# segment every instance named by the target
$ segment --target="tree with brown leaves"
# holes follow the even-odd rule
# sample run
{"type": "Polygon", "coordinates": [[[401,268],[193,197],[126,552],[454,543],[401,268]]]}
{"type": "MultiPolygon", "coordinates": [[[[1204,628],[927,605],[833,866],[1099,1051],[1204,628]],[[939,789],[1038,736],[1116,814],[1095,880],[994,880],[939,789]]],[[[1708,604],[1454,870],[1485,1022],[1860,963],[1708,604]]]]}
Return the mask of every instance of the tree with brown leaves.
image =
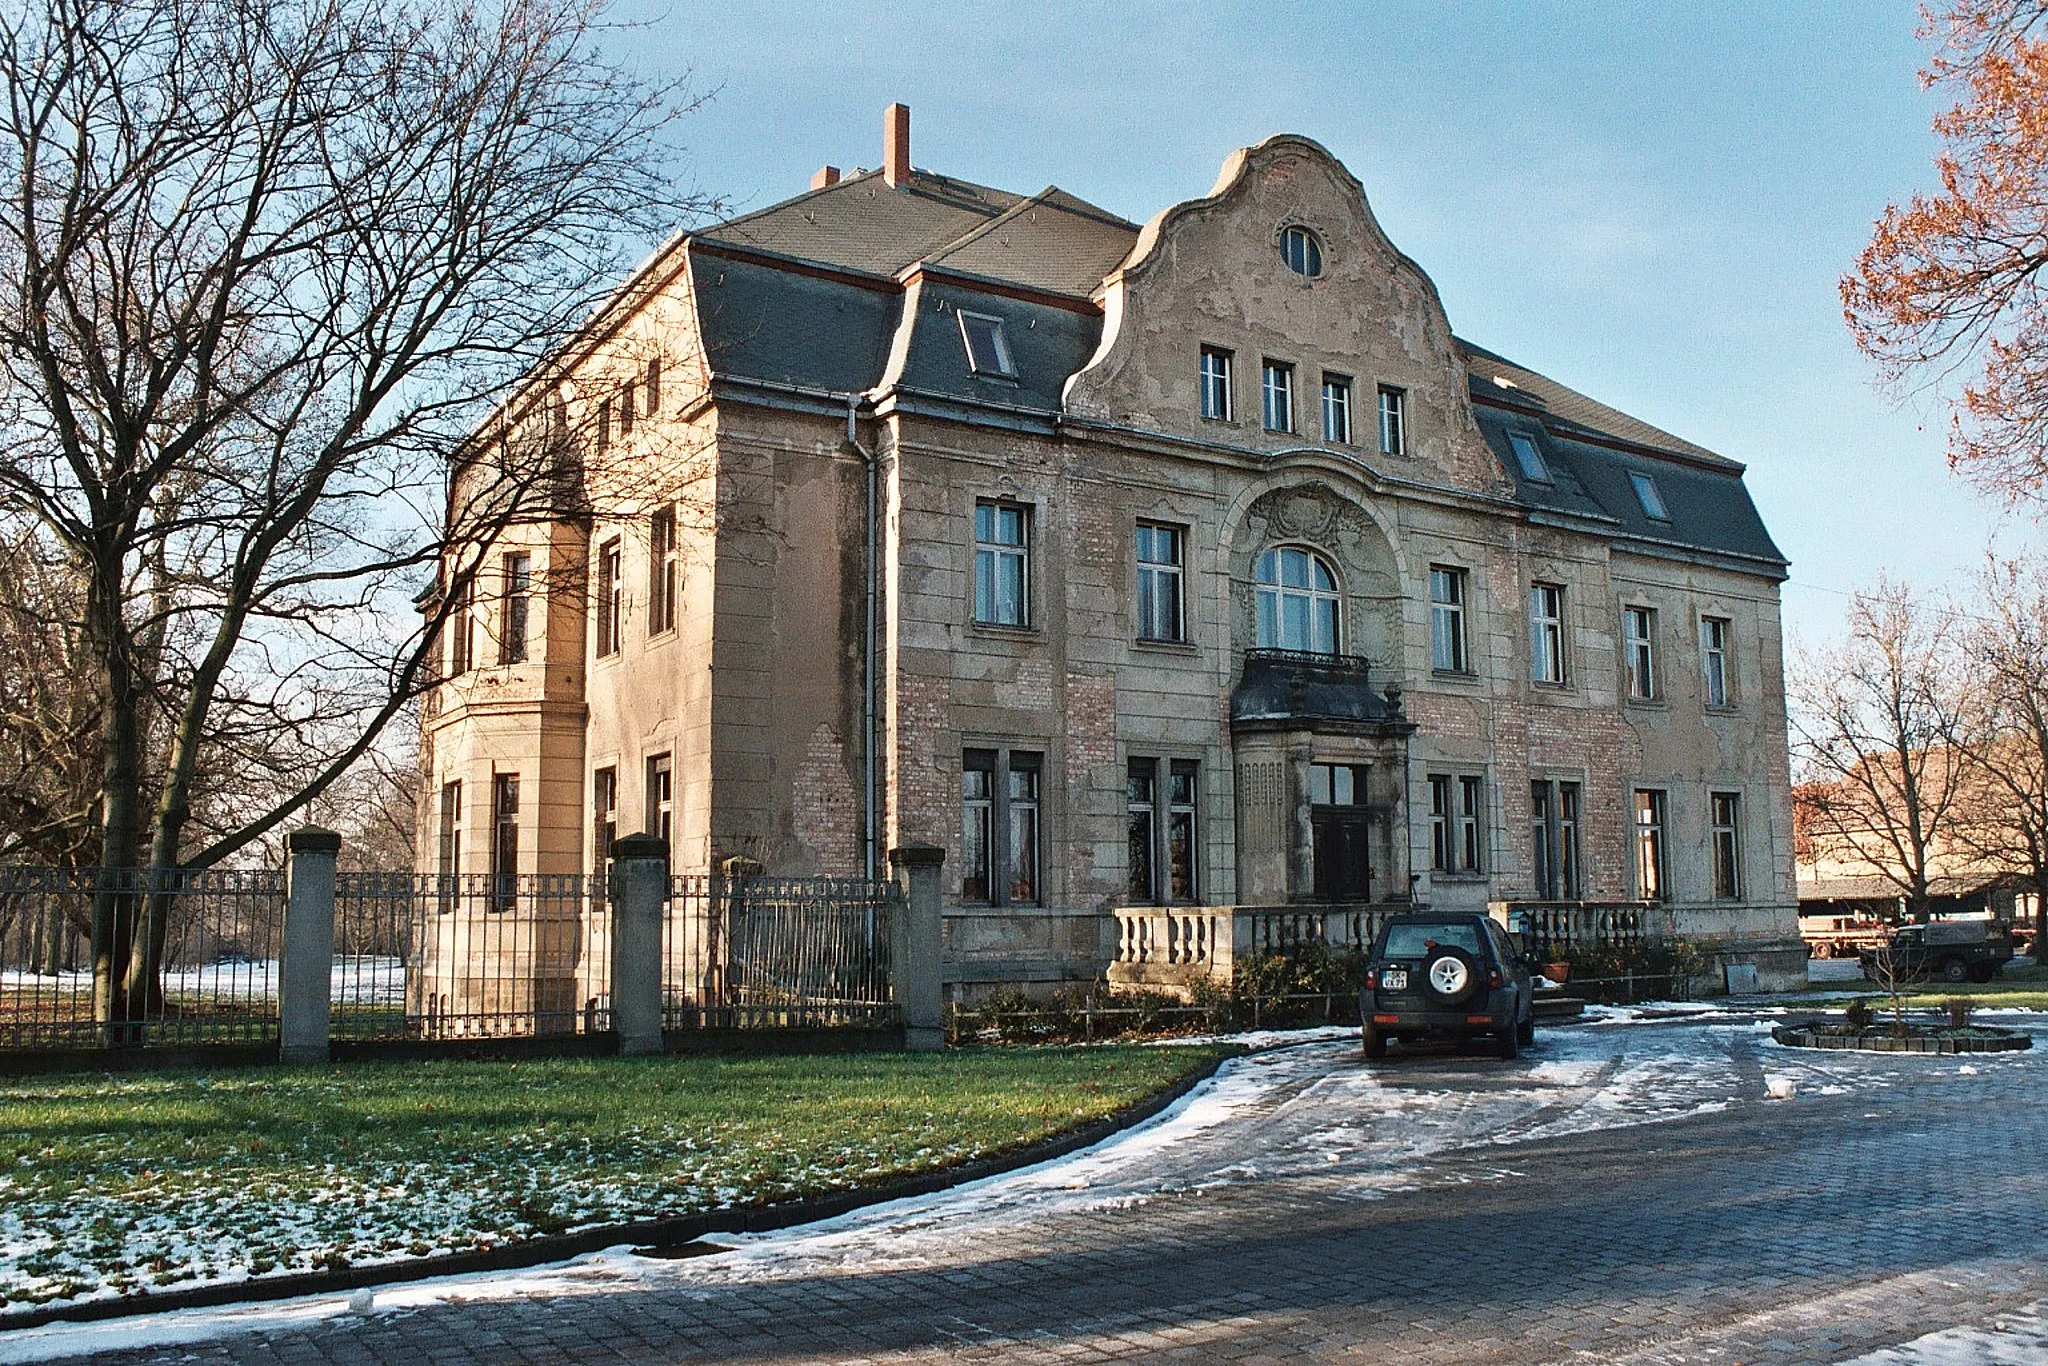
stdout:
{"type": "Polygon", "coordinates": [[[1953,94],[1954,102],[1933,124],[1943,143],[1935,163],[1941,189],[1886,209],[1853,271],[1840,282],[1846,317],[1856,342],[1892,386],[1959,383],[1948,448],[1951,467],[2013,500],[2048,496],[2048,294],[2041,275],[2048,262],[2048,0],[1958,0],[1929,14],[1921,32],[1935,47],[1922,81],[1953,94]]]}

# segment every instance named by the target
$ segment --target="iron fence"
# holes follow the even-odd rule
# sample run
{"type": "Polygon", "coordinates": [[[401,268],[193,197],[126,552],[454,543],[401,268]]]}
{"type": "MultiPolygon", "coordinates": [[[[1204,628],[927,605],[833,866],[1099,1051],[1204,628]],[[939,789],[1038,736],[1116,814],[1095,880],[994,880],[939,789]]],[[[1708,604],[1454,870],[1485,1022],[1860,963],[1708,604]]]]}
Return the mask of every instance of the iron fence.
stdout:
{"type": "Polygon", "coordinates": [[[0,867],[0,1047],[19,1049],[273,1041],[278,1033],[277,992],[285,884],[282,871],[0,867]],[[95,1010],[92,935],[96,913],[120,929],[115,941],[134,948],[111,962],[105,1014],[95,1010]]]}
{"type": "MultiPolygon", "coordinates": [[[[287,890],[284,871],[144,870],[126,872],[0,867],[0,1050],[276,1043],[287,890]],[[103,1015],[95,1009],[92,941],[95,910],[111,913],[124,926],[154,924],[158,966],[115,978],[136,982],[103,1015]]],[[[607,878],[575,875],[426,875],[407,872],[355,872],[336,875],[330,1033],[338,1041],[427,1041],[591,1034],[609,1030],[612,908],[607,878]]],[[[893,884],[843,880],[713,876],[674,877],[663,916],[665,1026],[672,1028],[877,1027],[897,1022],[889,981],[891,913],[899,894],[893,884]]]]}
{"type": "Polygon", "coordinates": [[[663,925],[664,1021],[668,1028],[882,1027],[898,1021],[890,984],[890,923],[900,893],[894,884],[855,879],[686,876],[673,877],[663,925]]]}

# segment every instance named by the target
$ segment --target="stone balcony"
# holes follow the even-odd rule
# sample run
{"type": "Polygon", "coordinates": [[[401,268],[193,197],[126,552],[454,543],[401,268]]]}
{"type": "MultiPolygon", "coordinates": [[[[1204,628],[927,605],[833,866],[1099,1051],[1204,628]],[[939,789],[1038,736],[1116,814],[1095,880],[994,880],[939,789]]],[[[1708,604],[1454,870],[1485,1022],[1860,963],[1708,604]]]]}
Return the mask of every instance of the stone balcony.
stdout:
{"type": "Polygon", "coordinates": [[[1244,652],[1241,674],[1229,700],[1233,730],[1313,728],[1382,731],[1389,727],[1413,729],[1405,717],[1399,683],[1389,682],[1382,691],[1373,690],[1369,660],[1361,656],[1322,654],[1273,649],[1255,649],[1244,652]]]}

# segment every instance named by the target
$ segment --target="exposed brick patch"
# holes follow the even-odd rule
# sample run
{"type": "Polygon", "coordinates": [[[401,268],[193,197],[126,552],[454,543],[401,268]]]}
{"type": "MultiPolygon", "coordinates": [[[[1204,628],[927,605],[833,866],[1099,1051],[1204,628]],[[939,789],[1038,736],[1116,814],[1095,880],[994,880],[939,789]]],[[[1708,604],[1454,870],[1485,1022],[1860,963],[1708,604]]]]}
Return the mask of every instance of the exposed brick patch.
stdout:
{"type": "Polygon", "coordinates": [[[792,795],[792,825],[795,842],[805,851],[816,874],[827,876],[857,876],[864,868],[860,843],[858,786],[848,773],[845,744],[829,724],[820,723],[811,733],[795,774],[792,795]]]}

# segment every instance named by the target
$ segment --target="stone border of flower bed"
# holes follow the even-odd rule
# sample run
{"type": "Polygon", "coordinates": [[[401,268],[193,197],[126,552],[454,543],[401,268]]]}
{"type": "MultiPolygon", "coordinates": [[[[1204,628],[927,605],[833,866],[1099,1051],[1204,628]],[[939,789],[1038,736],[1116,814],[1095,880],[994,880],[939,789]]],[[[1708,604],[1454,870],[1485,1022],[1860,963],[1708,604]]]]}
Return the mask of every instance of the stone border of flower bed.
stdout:
{"type": "MultiPolygon", "coordinates": [[[[2015,1031],[2000,1031],[1992,1035],[1976,1037],[1896,1037],[1887,1032],[1872,1032],[1856,1035],[1826,1033],[1812,1025],[1785,1025],[1772,1028],[1772,1036],[1778,1042],[1789,1047],[1898,1053],[1945,1054],[1985,1053],[2028,1050],[2032,1044],[2031,1036],[2015,1031]]],[[[1888,1026],[1872,1026],[1873,1031],[1888,1029],[1888,1026]]]]}
{"type": "Polygon", "coordinates": [[[11,1332],[61,1322],[88,1322],[234,1304],[283,1300],[452,1276],[520,1269],[568,1259],[617,1246],[633,1245],[636,1250],[671,1251],[709,1234],[769,1231],[841,1216],[862,1208],[934,1192],[1028,1167],[1093,1145],[1156,1116],[1211,1077],[1227,1061],[1261,1049],[1245,1049],[1223,1055],[1171,1085],[1108,1116],[1017,1148],[861,1189],[835,1191],[788,1202],[621,1223],[517,1240],[485,1250],[217,1283],[187,1290],[133,1294],[0,1314],[0,1342],[11,1332]]]}

